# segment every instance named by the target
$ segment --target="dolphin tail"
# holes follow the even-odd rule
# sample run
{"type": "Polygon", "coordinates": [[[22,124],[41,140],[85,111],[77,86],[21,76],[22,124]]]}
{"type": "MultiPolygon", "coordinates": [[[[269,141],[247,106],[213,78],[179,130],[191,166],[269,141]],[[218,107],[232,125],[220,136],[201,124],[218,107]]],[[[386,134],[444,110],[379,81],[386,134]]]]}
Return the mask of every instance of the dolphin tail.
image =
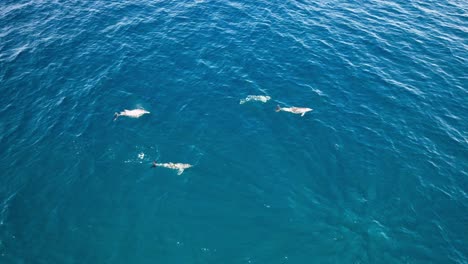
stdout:
{"type": "Polygon", "coordinates": [[[121,115],[119,114],[116,112],[115,111],[114,117],[114,121],[116,121],[119,116],[121,115]]]}
{"type": "Polygon", "coordinates": [[[153,161],[151,168],[154,168],[158,166],[156,161],[153,161]]]}
{"type": "Polygon", "coordinates": [[[281,108],[278,104],[275,110],[277,112],[278,112],[282,109],[281,108]]]}

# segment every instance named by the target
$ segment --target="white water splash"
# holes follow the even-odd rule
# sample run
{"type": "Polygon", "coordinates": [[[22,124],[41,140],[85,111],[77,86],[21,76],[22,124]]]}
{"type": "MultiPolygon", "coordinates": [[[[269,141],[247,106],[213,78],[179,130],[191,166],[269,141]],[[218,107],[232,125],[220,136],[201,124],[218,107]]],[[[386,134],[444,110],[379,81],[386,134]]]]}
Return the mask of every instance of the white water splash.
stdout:
{"type": "Polygon", "coordinates": [[[271,99],[271,97],[270,96],[258,95],[248,95],[245,99],[241,99],[240,102],[240,104],[243,104],[250,101],[259,101],[263,103],[265,103],[271,99]]]}

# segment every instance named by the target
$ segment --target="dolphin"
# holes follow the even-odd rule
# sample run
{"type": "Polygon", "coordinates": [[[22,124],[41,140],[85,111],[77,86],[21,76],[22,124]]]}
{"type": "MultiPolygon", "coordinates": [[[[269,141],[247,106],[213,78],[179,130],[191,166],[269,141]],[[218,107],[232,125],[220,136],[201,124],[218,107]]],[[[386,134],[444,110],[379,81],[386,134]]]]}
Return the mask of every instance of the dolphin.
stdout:
{"type": "Polygon", "coordinates": [[[245,99],[241,99],[240,102],[240,104],[243,104],[250,101],[259,101],[265,103],[271,99],[271,97],[270,96],[258,95],[248,95],[245,99]]]}
{"type": "Polygon", "coordinates": [[[124,109],[126,110],[122,111],[119,113],[116,112],[114,115],[114,122],[120,116],[125,116],[133,118],[138,118],[145,114],[147,114],[151,113],[143,109],[136,109],[130,110],[124,109]]]}
{"type": "Polygon", "coordinates": [[[292,113],[297,114],[301,114],[301,116],[303,116],[308,112],[312,111],[314,110],[310,108],[298,107],[280,107],[278,104],[275,111],[278,112],[283,111],[292,113]]]}
{"type": "Polygon", "coordinates": [[[193,166],[189,164],[179,163],[171,163],[173,162],[165,163],[158,163],[155,161],[153,161],[151,168],[160,167],[168,168],[171,169],[178,170],[178,171],[177,175],[181,175],[184,171],[184,170],[192,167],[193,166]]]}

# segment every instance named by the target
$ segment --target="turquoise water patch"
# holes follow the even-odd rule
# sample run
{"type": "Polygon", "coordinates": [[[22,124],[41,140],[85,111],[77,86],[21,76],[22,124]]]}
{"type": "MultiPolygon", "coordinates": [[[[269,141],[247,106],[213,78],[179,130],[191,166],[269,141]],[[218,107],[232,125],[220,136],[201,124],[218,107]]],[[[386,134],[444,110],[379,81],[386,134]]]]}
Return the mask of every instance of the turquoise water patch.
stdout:
{"type": "Polygon", "coordinates": [[[468,148],[467,99],[467,4],[462,1],[207,1],[42,1],[6,1],[0,5],[0,263],[466,263],[468,254],[467,181],[468,148]],[[186,163],[194,166],[177,175],[177,170],[150,166],[155,159],[159,163],[186,163]],[[114,121],[114,112],[141,108],[151,112],[137,118],[121,116],[114,121]],[[304,107],[314,109],[303,116],[287,112],[274,112],[277,107],[304,107]],[[270,100],[241,102],[251,95],[270,96],[270,100]]]}

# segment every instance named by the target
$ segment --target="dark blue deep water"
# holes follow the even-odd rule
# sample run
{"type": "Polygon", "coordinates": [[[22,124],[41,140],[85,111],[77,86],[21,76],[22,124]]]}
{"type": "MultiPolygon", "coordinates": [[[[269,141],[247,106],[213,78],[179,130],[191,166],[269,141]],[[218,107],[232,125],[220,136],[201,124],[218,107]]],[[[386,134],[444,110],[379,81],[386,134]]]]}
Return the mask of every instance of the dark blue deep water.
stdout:
{"type": "Polygon", "coordinates": [[[274,263],[468,263],[468,2],[464,0],[319,0],[211,0],[143,1],[1,0],[0,5],[0,263],[274,263]],[[195,165],[181,174],[166,168],[150,168],[152,161],[189,163],[195,165]],[[141,107],[152,112],[137,119],[122,117],[113,122],[114,112],[141,107]],[[275,105],[311,107],[315,110],[303,117],[285,112],[275,113],[275,105]],[[272,99],[268,102],[238,103],[248,95],[269,95],[272,99]]]}

